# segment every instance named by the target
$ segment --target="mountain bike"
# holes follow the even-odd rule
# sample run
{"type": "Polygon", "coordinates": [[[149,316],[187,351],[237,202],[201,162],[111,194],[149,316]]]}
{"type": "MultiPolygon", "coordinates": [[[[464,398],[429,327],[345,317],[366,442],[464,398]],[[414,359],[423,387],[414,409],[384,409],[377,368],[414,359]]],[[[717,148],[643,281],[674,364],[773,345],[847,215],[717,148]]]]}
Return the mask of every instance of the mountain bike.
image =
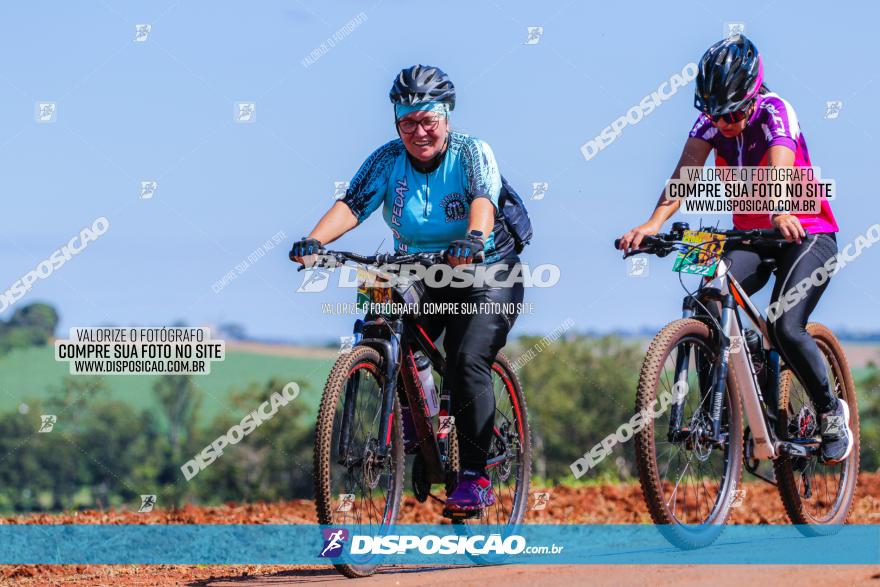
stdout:
{"type": "MultiPolygon", "coordinates": [[[[635,410],[646,415],[643,428],[634,436],[640,484],[653,521],[669,541],[682,548],[698,548],[712,543],[721,532],[734,506],[745,495],[740,488],[743,464],[749,472],[777,487],[789,519],[806,536],[833,534],[845,523],[852,506],[859,468],[859,419],[853,379],[843,349],[830,329],[815,322],[806,327],[822,352],[833,392],[849,405],[854,445],[849,458],[838,464],[824,464],[819,458],[820,436],[819,415],[802,384],[782,360],[768,335],[767,322],[731,274],[721,255],[722,243],[784,245],[783,239],[776,230],[701,230],[712,235],[696,246],[686,223],[675,223],[670,233],[645,238],[639,248],[624,256],[645,253],[663,257],[677,250],[679,259],[710,258],[702,280],[698,289],[684,297],[682,318],[665,326],[652,340],[641,368],[635,410]],[[757,472],[762,460],[772,460],[775,479],[757,472]],[[741,313],[747,317],[752,328],[744,328],[741,313]],[[743,429],[743,411],[748,425],[743,429]]],[[[768,258],[761,261],[775,273],[775,260],[768,258]]]]}
{"type": "MultiPolygon", "coordinates": [[[[325,251],[316,267],[356,263],[364,281],[358,288],[358,299],[367,311],[365,319],[355,321],[353,348],[336,360],[326,383],[318,412],[314,453],[315,494],[318,520],[321,525],[358,525],[374,535],[388,535],[401,510],[406,455],[412,453],[411,490],[419,503],[432,499],[444,504],[445,499],[432,494],[432,485],[443,485],[447,496],[455,488],[459,467],[458,439],[448,394],[434,395],[443,386],[431,384],[446,370],[444,356],[423,328],[418,311],[427,289],[422,280],[406,278],[403,274],[389,287],[395,266],[418,263],[426,267],[445,261],[441,253],[364,256],[348,252],[325,251]],[[411,431],[406,439],[404,429],[411,431]]],[[[508,359],[499,352],[492,366],[492,391],[495,397],[494,432],[486,469],[496,494],[496,503],[474,514],[444,511],[459,532],[467,532],[467,526],[476,523],[514,527],[522,521],[527,507],[531,464],[530,434],[525,399],[517,377],[508,359]]],[[[334,565],[343,574],[351,578],[372,575],[382,563],[378,556],[366,556],[334,565]]]]}

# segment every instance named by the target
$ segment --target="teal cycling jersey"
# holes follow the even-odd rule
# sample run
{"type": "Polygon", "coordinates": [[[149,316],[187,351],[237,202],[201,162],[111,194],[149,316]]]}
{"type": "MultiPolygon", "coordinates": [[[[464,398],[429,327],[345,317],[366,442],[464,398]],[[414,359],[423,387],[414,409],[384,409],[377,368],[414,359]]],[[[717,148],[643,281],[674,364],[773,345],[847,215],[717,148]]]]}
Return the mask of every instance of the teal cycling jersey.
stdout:
{"type": "Polygon", "coordinates": [[[471,203],[478,198],[488,198],[495,206],[495,227],[485,240],[486,263],[496,261],[512,253],[514,243],[503,226],[498,212],[502,183],[501,175],[492,150],[483,140],[452,131],[449,135],[447,151],[437,168],[425,174],[414,167],[401,140],[393,140],[373,152],[360,168],[342,199],[361,223],[384,203],[383,215],[394,236],[395,250],[400,253],[437,252],[445,250],[451,241],[466,237],[471,203]]]}

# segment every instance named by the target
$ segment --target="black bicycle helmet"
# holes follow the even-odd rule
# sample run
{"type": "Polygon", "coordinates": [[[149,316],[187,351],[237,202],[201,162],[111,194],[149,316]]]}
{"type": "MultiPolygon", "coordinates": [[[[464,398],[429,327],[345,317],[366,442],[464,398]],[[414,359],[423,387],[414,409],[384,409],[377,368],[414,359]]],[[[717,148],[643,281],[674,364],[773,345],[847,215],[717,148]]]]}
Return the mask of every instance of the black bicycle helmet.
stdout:
{"type": "Polygon", "coordinates": [[[757,48],[745,35],[738,34],[720,41],[709,48],[700,60],[696,81],[694,107],[710,116],[719,116],[742,109],[759,93],[763,82],[763,67],[761,58],[757,48]]]}
{"type": "Polygon", "coordinates": [[[392,104],[413,105],[436,101],[447,103],[450,111],[454,109],[455,103],[455,87],[445,72],[435,66],[415,65],[401,71],[396,77],[389,94],[392,104]]]}

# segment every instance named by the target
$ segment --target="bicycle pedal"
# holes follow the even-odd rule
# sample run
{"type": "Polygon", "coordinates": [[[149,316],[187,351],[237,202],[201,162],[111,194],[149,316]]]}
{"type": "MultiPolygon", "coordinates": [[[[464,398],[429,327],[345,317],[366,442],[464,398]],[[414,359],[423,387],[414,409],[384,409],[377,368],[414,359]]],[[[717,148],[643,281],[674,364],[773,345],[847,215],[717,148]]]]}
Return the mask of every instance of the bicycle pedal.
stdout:
{"type": "Polygon", "coordinates": [[[454,521],[460,521],[475,518],[479,516],[482,510],[449,510],[444,508],[443,512],[443,516],[450,519],[454,521]]]}

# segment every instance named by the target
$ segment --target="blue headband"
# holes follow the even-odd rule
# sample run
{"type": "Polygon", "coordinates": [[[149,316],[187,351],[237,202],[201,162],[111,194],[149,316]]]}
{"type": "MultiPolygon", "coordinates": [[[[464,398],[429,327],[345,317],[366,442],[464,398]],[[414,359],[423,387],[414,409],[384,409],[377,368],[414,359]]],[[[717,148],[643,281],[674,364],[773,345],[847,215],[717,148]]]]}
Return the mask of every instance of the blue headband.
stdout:
{"type": "Polygon", "coordinates": [[[394,104],[396,118],[400,118],[412,112],[419,111],[428,111],[448,115],[449,109],[449,105],[444,102],[434,101],[411,105],[394,104]]]}

